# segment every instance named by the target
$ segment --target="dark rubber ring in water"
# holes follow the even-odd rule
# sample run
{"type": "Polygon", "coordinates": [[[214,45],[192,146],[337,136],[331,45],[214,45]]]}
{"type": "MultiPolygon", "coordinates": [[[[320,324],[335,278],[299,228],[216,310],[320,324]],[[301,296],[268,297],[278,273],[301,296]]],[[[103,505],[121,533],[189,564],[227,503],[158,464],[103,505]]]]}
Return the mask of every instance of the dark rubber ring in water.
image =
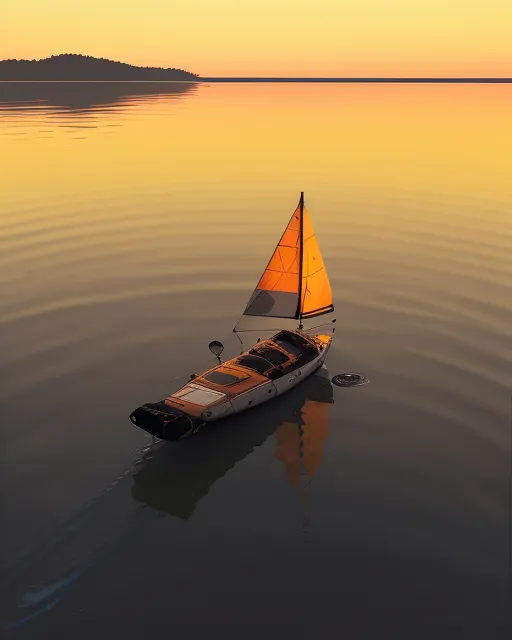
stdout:
{"type": "Polygon", "coordinates": [[[361,375],[356,373],[346,373],[335,375],[332,379],[332,383],[338,386],[343,387],[347,387],[358,386],[363,385],[369,383],[368,379],[361,375]]]}

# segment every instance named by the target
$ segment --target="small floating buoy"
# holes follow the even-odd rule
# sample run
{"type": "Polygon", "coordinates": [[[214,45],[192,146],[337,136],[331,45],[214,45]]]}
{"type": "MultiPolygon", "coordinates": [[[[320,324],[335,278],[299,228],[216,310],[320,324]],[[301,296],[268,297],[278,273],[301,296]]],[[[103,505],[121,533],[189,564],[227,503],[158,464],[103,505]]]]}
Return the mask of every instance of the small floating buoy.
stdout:
{"type": "Polygon", "coordinates": [[[352,373],[336,374],[332,379],[332,383],[338,386],[343,387],[361,386],[370,382],[370,380],[359,374],[350,372],[352,373]]]}

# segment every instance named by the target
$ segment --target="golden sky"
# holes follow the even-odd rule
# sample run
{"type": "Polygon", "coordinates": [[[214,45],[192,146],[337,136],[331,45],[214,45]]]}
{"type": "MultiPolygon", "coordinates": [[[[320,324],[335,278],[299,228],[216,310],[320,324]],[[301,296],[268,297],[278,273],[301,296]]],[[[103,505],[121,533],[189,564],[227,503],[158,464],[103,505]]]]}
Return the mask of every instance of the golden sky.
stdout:
{"type": "Polygon", "coordinates": [[[512,76],[512,0],[353,0],[200,0],[131,0],[0,0],[0,58],[39,58],[64,52],[88,54],[143,65],[184,68],[202,75],[281,75],[296,76],[363,75],[512,76]]]}

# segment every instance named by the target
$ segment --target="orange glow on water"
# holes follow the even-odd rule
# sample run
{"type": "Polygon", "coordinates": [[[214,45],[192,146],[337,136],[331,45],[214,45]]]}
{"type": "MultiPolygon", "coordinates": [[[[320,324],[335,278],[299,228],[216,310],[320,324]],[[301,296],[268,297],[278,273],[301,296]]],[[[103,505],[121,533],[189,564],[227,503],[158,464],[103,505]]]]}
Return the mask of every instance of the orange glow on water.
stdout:
{"type": "MultiPolygon", "coordinates": [[[[15,118],[4,120],[3,152],[0,156],[4,197],[12,197],[28,182],[34,197],[57,192],[102,192],[117,183],[129,190],[171,183],[236,184],[239,190],[261,185],[291,186],[295,199],[303,189],[307,200],[313,190],[318,194],[322,184],[336,184],[340,191],[350,192],[369,184],[391,189],[436,189],[446,193],[509,188],[512,171],[512,125],[512,87],[505,85],[469,86],[285,85],[205,85],[186,98],[186,109],[162,95],[139,107],[51,113],[35,126],[15,118]]],[[[314,218],[315,203],[308,201],[314,218]]],[[[283,211],[285,220],[289,203],[283,211]]]]}

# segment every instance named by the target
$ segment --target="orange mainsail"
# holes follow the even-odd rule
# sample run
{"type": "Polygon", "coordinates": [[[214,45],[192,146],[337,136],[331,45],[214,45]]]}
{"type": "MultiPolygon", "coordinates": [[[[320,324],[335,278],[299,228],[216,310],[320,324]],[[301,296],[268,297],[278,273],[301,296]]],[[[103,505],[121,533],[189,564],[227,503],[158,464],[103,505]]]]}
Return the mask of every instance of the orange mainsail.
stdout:
{"type": "Polygon", "coordinates": [[[301,279],[302,283],[301,297],[300,318],[311,318],[334,310],[331,286],[316,236],[307,210],[303,207],[302,220],[303,218],[302,241],[303,245],[301,279]]]}
{"type": "Polygon", "coordinates": [[[309,214],[304,206],[303,192],[299,202],[279,242],[244,311],[244,316],[258,316],[301,319],[311,318],[334,310],[331,287],[309,214]]]}

